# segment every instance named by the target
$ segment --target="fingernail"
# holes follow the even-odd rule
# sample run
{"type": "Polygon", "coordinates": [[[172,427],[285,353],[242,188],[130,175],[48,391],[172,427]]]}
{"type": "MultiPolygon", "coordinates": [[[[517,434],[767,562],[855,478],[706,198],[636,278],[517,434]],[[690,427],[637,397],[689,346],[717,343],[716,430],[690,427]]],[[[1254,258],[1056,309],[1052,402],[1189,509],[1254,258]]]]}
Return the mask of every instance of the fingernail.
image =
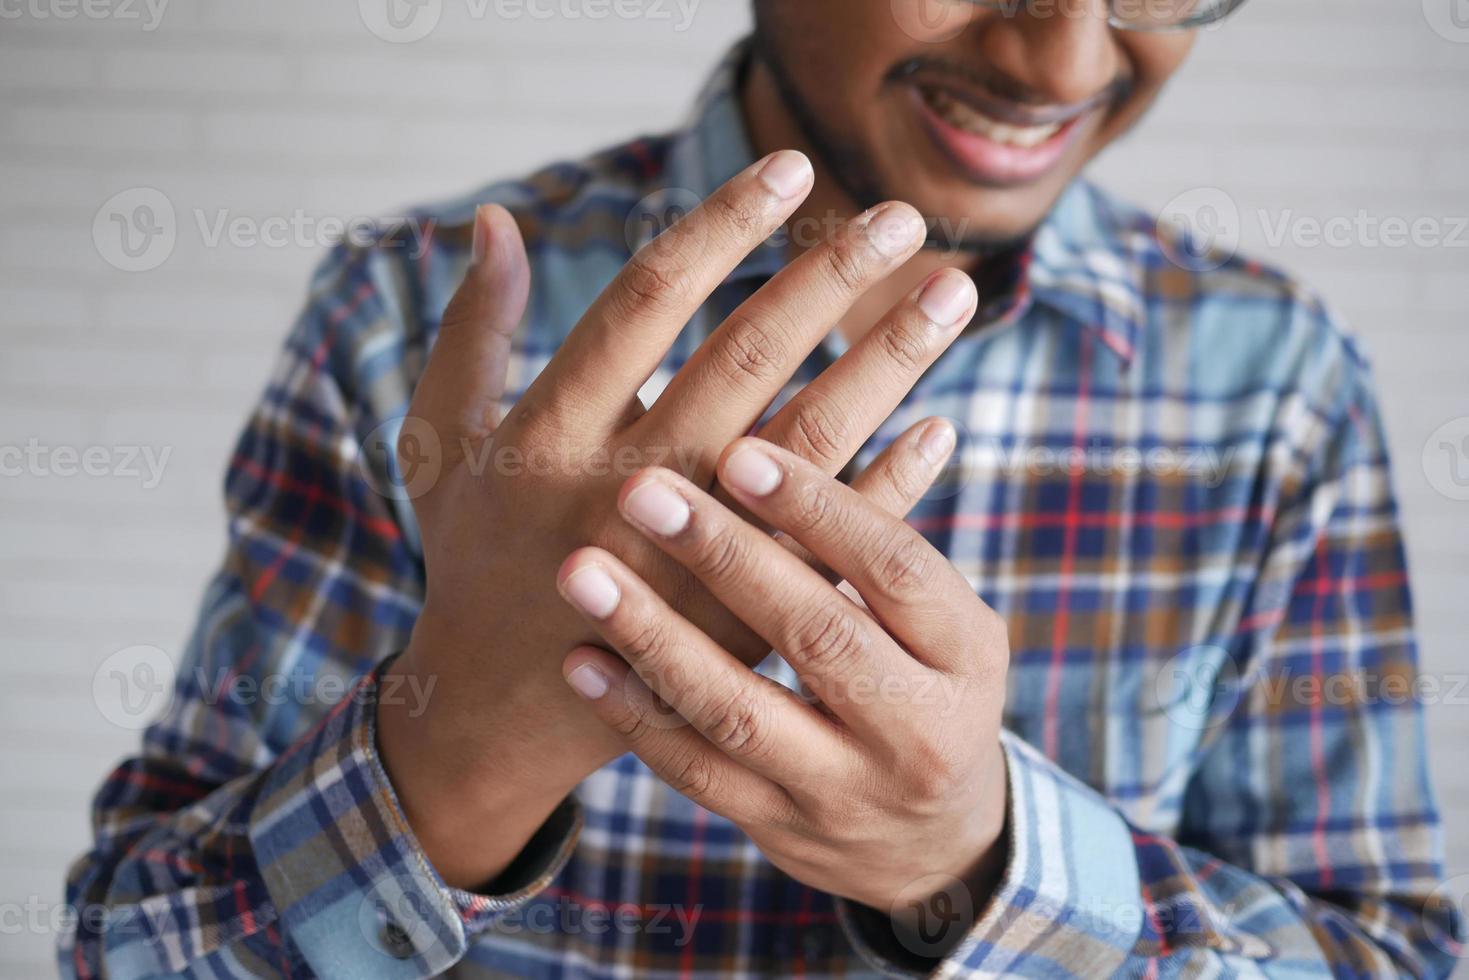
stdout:
{"type": "Polygon", "coordinates": [[[742,448],[729,457],[723,468],[724,481],[732,488],[756,497],[764,497],[773,492],[781,483],[784,474],[778,464],[765,453],[755,448],[742,448]]]}
{"type": "Polygon", "coordinates": [[[650,479],[633,490],[624,501],[624,510],[632,519],[654,533],[664,536],[676,535],[688,526],[691,515],[690,509],[683,497],[656,479],[650,479]]]}
{"type": "Polygon", "coordinates": [[[951,270],[939,274],[925,287],[918,299],[919,308],[936,326],[951,327],[956,325],[966,316],[974,302],[975,290],[972,282],[967,275],[951,270]]]}
{"type": "Polygon", "coordinates": [[[566,676],[566,681],[579,695],[588,700],[596,700],[604,696],[610,686],[608,679],[599,669],[589,663],[577,667],[566,676]]]}
{"type": "Polygon", "coordinates": [[[931,465],[936,465],[948,456],[953,450],[956,439],[955,429],[946,422],[937,422],[928,426],[920,437],[919,446],[920,452],[931,465]]]}
{"type": "Polygon", "coordinates": [[[601,620],[612,614],[620,603],[620,589],[608,574],[600,566],[590,565],[575,572],[563,582],[562,591],[570,602],[587,615],[601,620]]]}
{"type": "Polygon", "coordinates": [[[489,224],[484,215],[484,205],[476,208],[473,222],[471,264],[478,265],[483,261],[489,250],[489,224]]]}
{"type": "Polygon", "coordinates": [[[812,170],[809,160],[801,153],[791,150],[781,150],[772,155],[761,169],[758,175],[762,182],[782,200],[788,200],[795,197],[805,189],[812,180],[812,170]]]}
{"type": "Polygon", "coordinates": [[[865,235],[881,255],[891,258],[904,254],[927,227],[922,219],[908,208],[889,206],[882,211],[866,225],[865,235]]]}

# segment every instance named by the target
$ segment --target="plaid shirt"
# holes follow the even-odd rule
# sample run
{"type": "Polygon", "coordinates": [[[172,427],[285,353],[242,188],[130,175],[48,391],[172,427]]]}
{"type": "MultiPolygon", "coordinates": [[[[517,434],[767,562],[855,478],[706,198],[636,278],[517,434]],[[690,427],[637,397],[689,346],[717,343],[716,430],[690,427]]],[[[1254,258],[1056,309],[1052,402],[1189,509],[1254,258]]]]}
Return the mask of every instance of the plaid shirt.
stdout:
{"type": "MultiPolygon", "coordinates": [[[[374,752],[378,666],[406,644],[423,596],[423,563],[411,508],[393,490],[390,446],[446,304],[466,268],[474,204],[498,200],[519,218],[535,270],[531,306],[515,347],[508,398],[521,392],[652,227],[638,216],[705,195],[752,159],[735,98],[739,51],[717,72],[688,128],[547,169],[414,216],[432,235],[420,250],[402,233],[330,256],[240,441],[226,480],[231,542],[179,669],[170,708],[95,797],[95,845],[71,870],[67,897],[78,913],[59,946],[66,976],[283,974],[296,977],[901,975],[935,967],[941,975],[1444,974],[1458,948],[1456,912],[1431,894],[1442,876],[1440,823],[1428,782],[1408,584],[1381,428],[1362,354],[1312,294],[1284,275],[1241,260],[1174,263],[1185,242],[1162,239],[1153,221],[1077,182],[1037,233],[997,314],[959,338],[858,456],[860,466],[920,417],[949,416],[962,433],[956,464],[910,518],[1009,623],[1012,653],[1003,743],[1009,767],[1009,863],[996,895],[946,960],[925,963],[896,944],[882,917],[807,887],[771,866],[738,828],[672,792],[630,755],[593,774],[549,821],[493,896],[448,889],[424,858],[374,752]]],[[[652,386],[665,382],[711,329],[786,260],[778,240],[746,259],[681,335],[652,386]]],[[[835,336],[801,367],[793,391],[842,351],[835,336]]]]}

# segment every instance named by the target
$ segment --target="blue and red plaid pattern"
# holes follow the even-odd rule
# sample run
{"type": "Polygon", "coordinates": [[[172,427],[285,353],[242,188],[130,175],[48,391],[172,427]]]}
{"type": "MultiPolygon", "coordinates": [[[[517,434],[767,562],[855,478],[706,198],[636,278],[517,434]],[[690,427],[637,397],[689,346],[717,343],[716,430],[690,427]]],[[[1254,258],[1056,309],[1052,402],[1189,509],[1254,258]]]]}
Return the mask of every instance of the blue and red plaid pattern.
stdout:
{"type": "MultiPolygon", "coordinates": [[[[911,517],[1009,623],[1012,653],[1004,743],[1010,771],[1010,861],[998,894],[947,960],[920,965],[895,947],[881,917],[806,887],[772,867],[737,828],[672,792],[629,755],[589,777],[490,896],[447,889],[419,849],[373,751],[379,665],[405,645],[423,596],[423,569],[411,507],[380,489],[397,477],[381,446],[406,408],[445,307],[466,266],[474,205],[497,200],[518,216],[535,269],[531,307],[515,345],[508,399],[514,401],[647,233],[636,215],[708,192],[751,160],[735,102],[739,52],[720,69],[687,129],[551,168],[413,216],[434,231],[421,255],[390,233],[374,248],[338,250],[324,265],[228,469],[230,544],[181,665],[171,707],[95,797],[95,845],[72,868],[67,895],[79,913],[60,942],[62,972],[77,977],[156,975],[660,977],[904,975],[923,966],[942,976],[1442,974],[1452,965],[1460,921],[1432,892],[1442,876],[1440,821],[1428,782],[1408,584],[1381,428],[1363,355],[1314,296],[1284,275],[1235,258],[1202,272],[1177,265],[1153,221],[1080,182],[1067,191],[1021,261],[1003,314],[961,336],[860,454],[864,464],[914,421],[933,414],[956,420],[962,440],[952,471],[911,517]],[[339,687],[346,698],[239,699],[211,696],[221,677],[339,687]]],[[[655,393],[711,329],[785,261],[776,241],[750,255],[686,329],[648,390],[655,393]]],[[[834,336],[792,380],[793,392],[842,352],[834,336]]]]}

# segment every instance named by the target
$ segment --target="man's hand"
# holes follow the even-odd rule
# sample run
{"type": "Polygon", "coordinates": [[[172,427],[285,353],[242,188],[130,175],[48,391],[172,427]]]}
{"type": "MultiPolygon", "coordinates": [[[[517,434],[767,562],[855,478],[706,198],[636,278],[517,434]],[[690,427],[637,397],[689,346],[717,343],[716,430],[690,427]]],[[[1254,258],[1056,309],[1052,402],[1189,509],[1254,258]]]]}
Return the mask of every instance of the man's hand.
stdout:
{"type": "MultiPolygon", "coordinates": [[[[692,483],[666,470],[653,469],[630,479],[620,498],[622,514],[786,658],[819,706],[758,675],[675,610],[636,571],[603,548],[574,551],[559,573],[561,592],[623,657],[592,647],[577,648],[562,664],[566,680],[654,771],[680,793],[741,826],[773,863],[808,885],[901,916],[911,909],[915,880],[963,882],[976,905],[988,899],[1003,863],[1007,773],[998,737],[1009,655],[1005,626],[945,557],[909,526],[795,455],[754,438],[731,445],[718,468],[719,482],[757,518],[795,538],[846,582],[860,603],[692,483]]],[[[931,465],[938,466],[953,448],[953,429],[935,419],[920,437],[931,465]]]]}
{"type": "MultiPolygon", "coordinates": [[[[587,541],[616,550],[640,576],[728,651],[749,664],[763,658],[769,647],[710,596],[687,571],[644,541],[616,516],[616,491],[629,475],[652,464],[675,465],[695,484],[709,484],[721,448],[749,431],[809,353],[866,289],[895,270],[921,247],[925,225],[913,208],[893,202],[866,213],[782,270],[714,331],[648,410],[636,395],[700,305],[747,253],[778,229],[810,189],[813,175],[804,156],[785,150],[749,167],[636,255],[596,301],[505,419],[500,418],[513,332],[524,314],[531,274],[519,232],[508,211],[487,206],[475,220],[473,265],[447,311],[398,443],[404,471],[426,453],[441,462],[427,486],[409,488],[422,534],[427,580],[424,606],[409,647],[392,667],[393,673],[436,680],[434,699],[419,718],[385,702],[378,710],[381,755],[411,824],[435,866],[450,884],[477,887],[501,870],[575,783],[623,749],[567,691],[556,670],[563,651],[596,637],[560,600],[553,584],[561,558],[587,541]]],[[[761,431],[832,475],[849,460],[974,313],[974,285],[959,271],[945,269],[900,303],[841,359],[795,397],[761,431]]],[[[913,460],[890,453],[855,485],[877,506],[904,514],[928,482],[912,478],[913,460]]]]}

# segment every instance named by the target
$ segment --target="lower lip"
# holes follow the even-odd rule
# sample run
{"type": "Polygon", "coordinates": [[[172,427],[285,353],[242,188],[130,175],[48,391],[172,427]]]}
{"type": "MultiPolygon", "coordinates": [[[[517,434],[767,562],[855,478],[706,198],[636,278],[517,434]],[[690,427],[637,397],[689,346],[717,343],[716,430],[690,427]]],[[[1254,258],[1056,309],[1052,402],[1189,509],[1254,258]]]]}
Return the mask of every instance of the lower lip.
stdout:
{"type": "Polygon", "coordinates": [[[911,92],[926,130],[946,156],[963,170],[970,180],[990,186],[1012,186],[1030,183],[1044,176],[1057,166],[1077,131],[1080,118],[1071,120],[1044,142],[1032,147],[1020,147],[995,141],[982,135],[955,127],[936,113],[916,87],[911,92]]]}

